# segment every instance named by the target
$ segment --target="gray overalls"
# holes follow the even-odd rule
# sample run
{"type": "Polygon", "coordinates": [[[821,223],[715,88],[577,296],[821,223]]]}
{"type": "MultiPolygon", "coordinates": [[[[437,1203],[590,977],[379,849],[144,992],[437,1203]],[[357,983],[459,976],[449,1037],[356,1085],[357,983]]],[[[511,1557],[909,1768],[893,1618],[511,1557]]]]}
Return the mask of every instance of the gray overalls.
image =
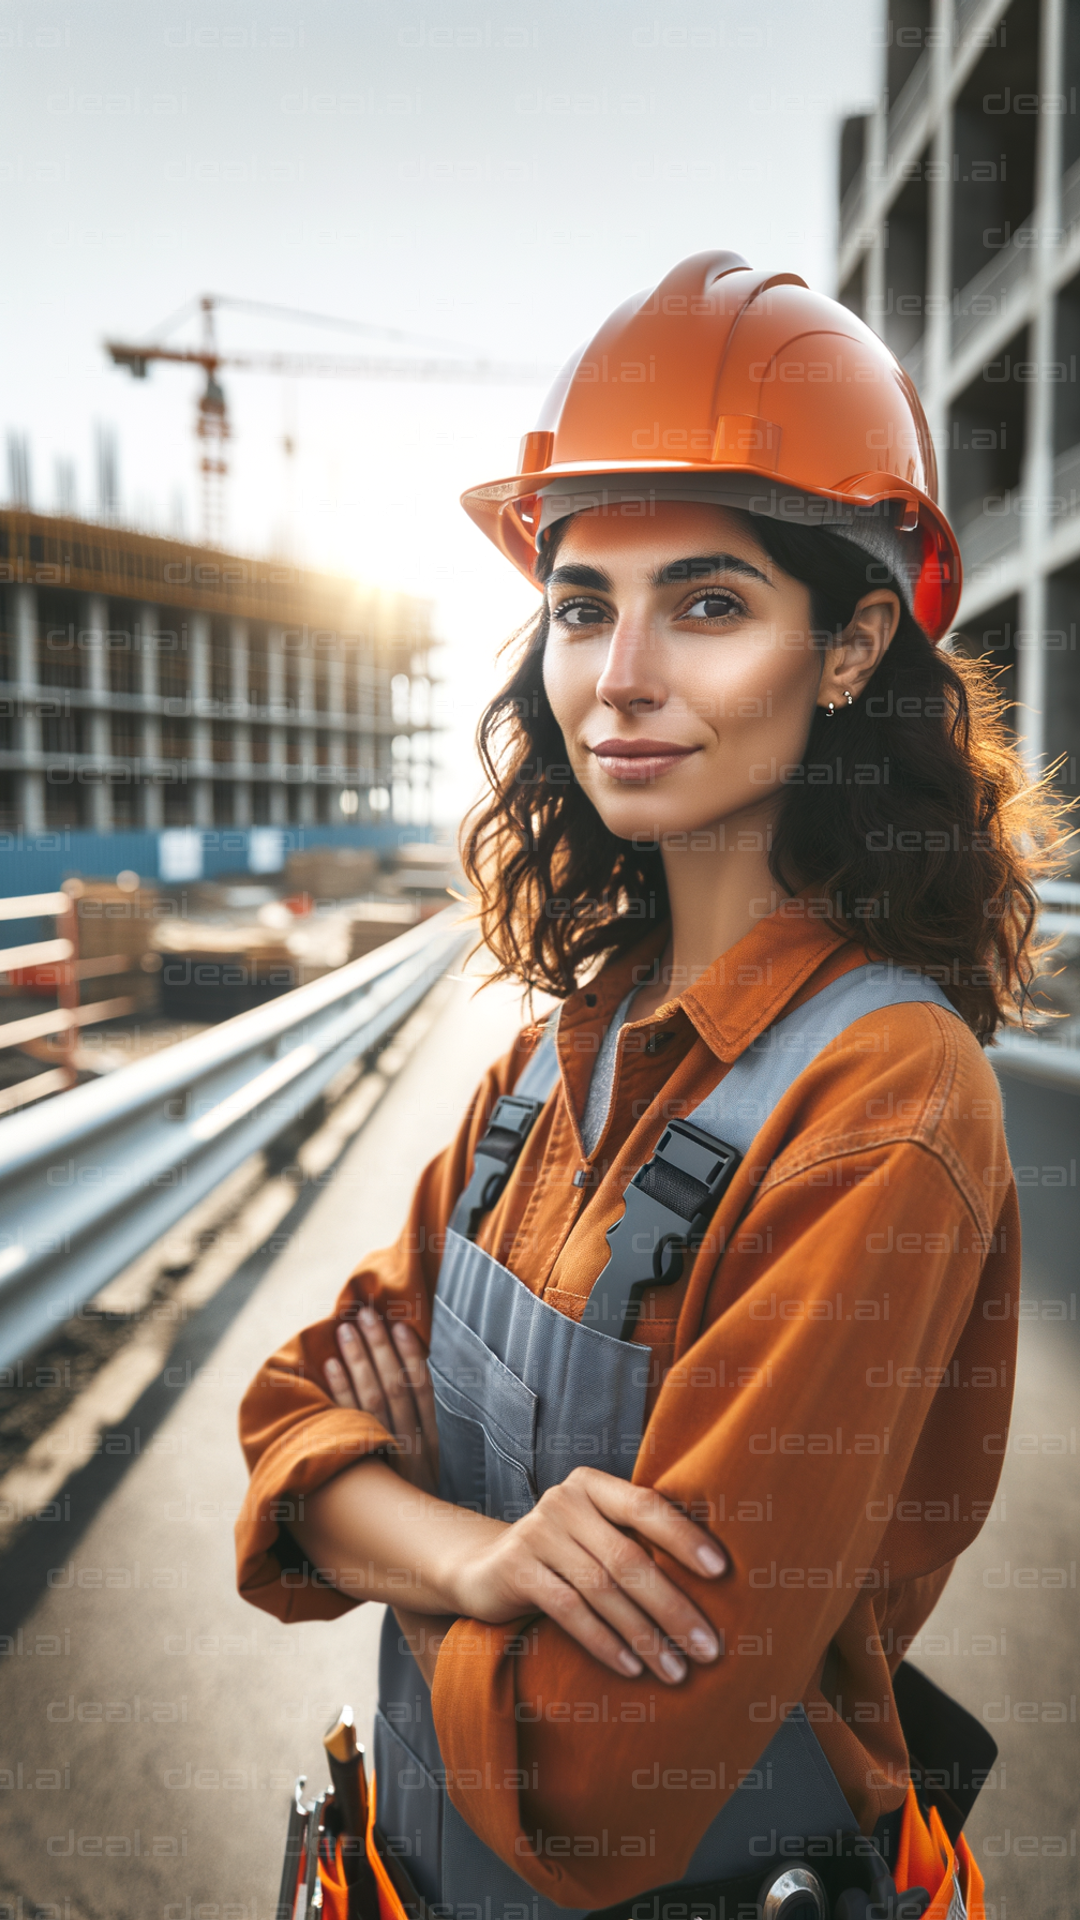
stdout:
{"type": "MultiPolygon", "coordinates": [[[[642,1436],[650,1353],[629,1340],[639,1290],[679,1277],[691,1219],[707,1224],[727,1180],[783,1094],[825,1045],[860,1016],[905,1001],[924,1001],[955,1011],[935,983],[881,964],[857,968],[825,988],[755,1041],[687,1120],[667,1126],[650,1161],[627,1187],[625,1218],[609,1231],[612,1255],[577,1323],[549,1306],[469,1238],[505,1182],[528,1125],[559,1079],[554,1017],[511,1095],[498,1101],[487,1133],[478,1145],[473,1175],[451,1221],[434,1303],[429,1363],[437,1406],[441,1497],[512,1522],[581,1463],[630,1479],[642,1436]]],[[[575,1913],[540,1896],[482,1843],[449,1800],[425,1683],[388,1609],[382,1635],[374,1742],[378,1824],[385,1847],[405,1868],[417,1891],[446,1915],[483,1913],[484,1920],[574,1920],[575,1913]]],[[[713,1819],[686,1870],[684,1884],[729,1880],[761,1864],[763,1836],[855,1832],[858,1824],[801,1706],[788,1716],[747,1778],[713,1819]]]]}

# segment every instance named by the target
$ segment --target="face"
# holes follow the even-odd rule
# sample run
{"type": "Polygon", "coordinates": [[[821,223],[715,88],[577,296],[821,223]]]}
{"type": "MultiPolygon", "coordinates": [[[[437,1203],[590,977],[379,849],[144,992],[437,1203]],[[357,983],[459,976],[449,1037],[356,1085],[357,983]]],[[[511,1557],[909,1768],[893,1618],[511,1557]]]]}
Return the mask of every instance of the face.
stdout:
{"type": "Polygon", "coordinates": [[[713,825],[735,815],[776,808],[783,788],[782,768],[801,762],[821,685],[823,656],[810,639],[810,589],[779,570],[735,513],[705,505],[659,502],[648,521],[580,513],[568,523],[546,591],[551,623],[544,658],[544,683],[574,774],[608,827],[620,838],[658,837],[713,825]]]}

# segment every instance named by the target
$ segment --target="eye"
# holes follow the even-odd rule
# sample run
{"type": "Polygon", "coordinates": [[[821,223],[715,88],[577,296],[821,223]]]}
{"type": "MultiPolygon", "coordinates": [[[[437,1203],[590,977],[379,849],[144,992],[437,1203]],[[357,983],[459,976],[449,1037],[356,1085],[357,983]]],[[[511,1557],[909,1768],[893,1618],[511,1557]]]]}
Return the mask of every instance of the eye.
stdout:
{"type": "Polygon", "coordinates": [[[551,612],[552,620],[569,628],[579,630],[597,625],[610,618],[609,610],[596,600],[577,598],[556,603],[551,612]]]}
{"type": "Polygon", "coordinates": [[[706,592],[699,592],[684,608],[680,617],[714,622],[743,610],[741,600],[727,590],[711,589],[706,592]]]}

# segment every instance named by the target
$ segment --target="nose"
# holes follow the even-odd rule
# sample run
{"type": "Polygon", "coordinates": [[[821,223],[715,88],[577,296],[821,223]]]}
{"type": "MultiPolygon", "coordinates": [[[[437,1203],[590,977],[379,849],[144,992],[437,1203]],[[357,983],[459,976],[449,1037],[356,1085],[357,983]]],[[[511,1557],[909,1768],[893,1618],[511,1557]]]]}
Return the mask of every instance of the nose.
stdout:
{"type": "Polygon", "coordinates": [[[638,711],[656,711],[665,704],[668,694],[662,671],[662,651],[659,637],[647,612],[627,610],[620,613],[609,640],[604,664],[597,682],[596,693],[600,702],[615,711],[631,714],[638,711]]]}

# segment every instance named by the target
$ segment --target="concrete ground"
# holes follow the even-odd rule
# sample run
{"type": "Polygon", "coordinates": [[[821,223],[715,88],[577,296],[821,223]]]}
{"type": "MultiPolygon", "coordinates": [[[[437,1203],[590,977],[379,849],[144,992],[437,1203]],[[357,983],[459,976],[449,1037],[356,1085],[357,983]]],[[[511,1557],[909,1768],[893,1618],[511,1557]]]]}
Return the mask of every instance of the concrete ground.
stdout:
{"type": "MultiPolygon", "coordinates": [[[[105,1453],[70,1480],[54,1521],[21,1538],[18,1564],[0,1570],[0,1836],[0,1920],[270,1920],[276,1896],[286,1813],[295,1774],[306,1771],[311,1791],[325,1784],[320,1735],[346,1699],[364,1728],[372,1715],[379,1608],[360,1609],[343,1621],[284,1629],[238,1600],[233,1582],[232,1524],[246,1481],[235,1435],[236,1402],[259,1362],[295,1327],[326,1312],[355,1257],[396,1235],[420,1164],[450,1136],[483,1064],[505,1045],[520,1019],[516,997],[460,985],[322,1191],[181,1336],[165,1375],[106,1440],[105,1453]]],[[[1080,1764],[1075,1668],[1077,1608],[1077,1323],[1037,1317],[1022,1326],[1021,1376],[998,1513],[963,1560],[912,1658],[993,1727],[1003,1761],[970,1820],[970,1837],[986,1872],[989,1920],[1063,1920],[1078,1913],[1075,1803],[1080,1764]]]]}
{"type": "Polygon", "coordinates": [[[1080,1557],[1080,1479],[1077,1456],[1080,1349],[1076,1325],[1036,1320],[1022,1324],[1017,1392],[996,1513],[960,1560],[937,1608],[911,1651],[912,1661],[986,1724],[1000,1747],[994,1776],[982,1792],[964,1831],[987,1880],[987,1920],[1073,1920],[1080,1911],[1080,1863],[1077,1852],[1080,1727],[1077,1720],[1078,1564],[1080,1557]]]}

